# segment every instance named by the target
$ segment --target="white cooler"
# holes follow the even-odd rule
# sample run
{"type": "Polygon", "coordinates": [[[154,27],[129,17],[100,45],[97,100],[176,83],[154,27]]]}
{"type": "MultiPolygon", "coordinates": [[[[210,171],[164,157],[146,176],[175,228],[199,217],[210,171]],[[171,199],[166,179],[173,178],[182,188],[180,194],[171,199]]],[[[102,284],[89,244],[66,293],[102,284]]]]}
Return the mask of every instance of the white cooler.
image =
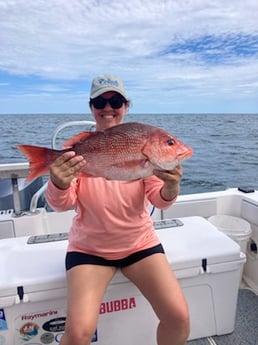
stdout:
{"type": "MultiPolygon", "coordinates": [[[[58,344],[63,333],[65,323],[66,307],[66,289],[64,263],[67,242],[64,238],[66,234],[36,236],[40,242],[45,240],[53,242],[27,244],[28,237],[0,240],[0,345],[15,345],[28,344],[33,345],[58,344]]],[[[189,339],[229,333],[233,331],[236,308],[240,270],[245,260],[245,255],[241,253],[240,246],[202,217],[187,217],[174,220],[156,221],[157,231],[166,251],[168,259],[182,287],[189,305],[191,324],[191,333],[189,339]]],[[[109,286],[101,304],[99,322],[91,344],[100,345],[156,345],[155,339],[156,327],[158,322],[149,304],[134,285],[118,272],[109,286]]]]}

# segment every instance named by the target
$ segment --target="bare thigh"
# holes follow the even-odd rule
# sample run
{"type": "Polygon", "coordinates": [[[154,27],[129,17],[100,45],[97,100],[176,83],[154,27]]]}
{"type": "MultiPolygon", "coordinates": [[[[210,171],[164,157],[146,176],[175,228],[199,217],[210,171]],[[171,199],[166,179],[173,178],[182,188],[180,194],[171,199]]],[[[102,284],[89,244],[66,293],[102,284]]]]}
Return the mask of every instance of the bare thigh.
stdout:
{"type": "Polygon", "coordinates": [[[183,319],[188,317],[188,309],[187,304],[180,286],[169,264],[165,255],[160,253],[158,253],[147,257],[133,264],[122,269],[123,274],[137,286],[145,297],[146,297],[152,306],[158,318],[164,323],[171,323],[171,320],[183,319]]]}
{"type": "Polygon", "coordinates": [[[95,330],[98,318],[100,305],[107,286],[114,275],[116,271],[116,267],[111,267],[86,264],[88,265],[79,265],[74,267],[67,271],[67,309],[66,332],[73,334],[78,334],[78,332],[94,332],[95,330]]]}

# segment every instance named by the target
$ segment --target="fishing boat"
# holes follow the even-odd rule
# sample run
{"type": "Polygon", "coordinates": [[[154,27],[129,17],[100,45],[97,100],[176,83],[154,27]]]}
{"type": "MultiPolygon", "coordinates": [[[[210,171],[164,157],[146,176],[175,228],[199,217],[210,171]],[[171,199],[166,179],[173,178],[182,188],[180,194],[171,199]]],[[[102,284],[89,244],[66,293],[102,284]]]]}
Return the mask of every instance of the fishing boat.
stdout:
{"type": "MultiPolygon", "coordinates": [[[[150,212],[157,232],[165,248],[167,256],[185,294],[189,306],[191,325],[189,344],[194,345],[216,344],[221,345],[254,345],[258,344],[258,204],[258,190],[235,187],[222,191],[180,195],[173,206],[165,210],[154,209],[150,204],[150,212]]],[[[44,197],[47,182],[42,180],[28,184],[24,181],[29,171],[28,162],[0,163],[0,182],[8,186],[10,192],[0,196],[0,332],[0,345],[41,344],[58,344],[64,331],[66,290],[64,261],[70,224],[75,213],[74,209],[64,212],[55,212],[45,204],[44,197]]],[[[136,345],[140,344],[155,345],[155,333],[157,319],[148,303],[134,286],[118,271],[105,294],[100,310],[99,322],[91,344],[100,345],[136,345]]],[[[57,137],[60,131],[69,126],[83,125],[92,128],[94,122],[84,121],[77,121],[63,124],[57,128],[52,140],[52,147],[56,148],[57,137]]]]}

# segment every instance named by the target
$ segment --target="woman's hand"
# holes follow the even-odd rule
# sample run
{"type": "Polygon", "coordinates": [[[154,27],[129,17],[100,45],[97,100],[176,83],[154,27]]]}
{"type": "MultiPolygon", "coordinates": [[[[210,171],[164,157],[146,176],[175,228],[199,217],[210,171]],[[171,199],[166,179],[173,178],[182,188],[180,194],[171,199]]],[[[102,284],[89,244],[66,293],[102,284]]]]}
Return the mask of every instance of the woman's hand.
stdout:
{"type": "Polygon", "coordinates": [[[56,159],[50,166],[50,176],[51,180],[57,187],[61,189],[65,189],[69,188],[71,181],[80,173],[81,169],[85,164],[86,163],[83,157],[84,156],[76,156],[76,153],[74,151],[70,151],[65,153],[56,159]]]}
{"type": "Polygon", "coordinates": [[[182,166],[178,165],[173,170],[167,171],[163,171],[155,170],[154,173],[157,177],[164,181],[164,184],[160,191],[161,196],[164,200],[169,201],[173,200],[179,193],[180,189],[180,183],[183,173],[183,171],[182,166]]]}

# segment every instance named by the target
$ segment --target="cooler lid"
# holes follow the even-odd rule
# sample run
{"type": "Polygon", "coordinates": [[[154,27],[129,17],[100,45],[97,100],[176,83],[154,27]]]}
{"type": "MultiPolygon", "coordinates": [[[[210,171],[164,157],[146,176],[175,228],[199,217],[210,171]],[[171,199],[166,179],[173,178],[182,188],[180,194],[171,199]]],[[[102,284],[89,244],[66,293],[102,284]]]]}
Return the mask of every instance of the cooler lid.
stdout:
{"type": "MultiPolygon", "coordinates": [[[[64,287],[66,286],[65,273],[65,258],[67,246],[67,240],[60,238],[60,240],[50,242],[36,243],[29,244],[28,241],[29,237],[19,237],[15,238],[4,239],[0,241],[0,278],[0,297],[9,296],[12,294],[17,294],[17,287],[22,286],[25,292],[64,287]]],[[[46,237],[51,235],[42,235],[46,237]]],[[[37,238],[41,236],[33,236],[37,238]]]]}
{"type": "Polygon", "coordinates": [[[190,268],[193,267],[201,267],[203,259],[206,259],[208,265],[235,261],[239,261],[240,257],[240,246],[205,219],[202,217],[196,216],[194,217],[186,217],[178,219],[180,220],[182,225],[158,229],[157,233],[164,247],[167,256],[173,270],[190,268]]]}
{"type": "MultiPolygon", "coordinates": [[[[17,295],[17,287],[22,286],[24,293],[62,288],[66,287],[65,268],[65,258],[67,247],[66,235],[62,234],[43,235],[35,237],[40,239],[39,243],[28,243],[28,237],[20,237],[8,239],[4,239],[0,241],[0,297],[13,295],[17,295]],[[44,242],[44,236],[51,237],[49,241],[44,242]],[[57,240],[50,241],[55,236],[57,240]]],[[[240,259],[240,246],[232,240],[205,219],[201,217],[185,217],[177,220],[176,226],[163,228],[156,230],[161,241],[164,247],[169,261],[173,270],[178,270],[196,267],[201,267],[202,260],[206,259],[208,265],[237,261],[240,259]]],[[[117,277],[114,282],[118,279],[126,280],[124,276],[116,275],[117,277]]]]}

